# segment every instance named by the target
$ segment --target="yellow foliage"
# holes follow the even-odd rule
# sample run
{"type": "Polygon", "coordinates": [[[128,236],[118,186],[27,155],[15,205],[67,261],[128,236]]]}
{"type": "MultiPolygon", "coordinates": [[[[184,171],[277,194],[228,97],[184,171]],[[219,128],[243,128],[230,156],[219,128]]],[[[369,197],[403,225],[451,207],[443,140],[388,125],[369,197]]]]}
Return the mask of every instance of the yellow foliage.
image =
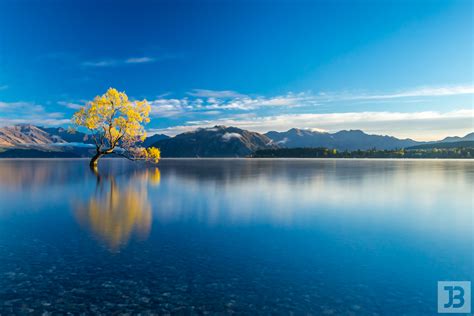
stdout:
{"type": "Polygon", "coordinates": [[[113,88],[109,88],[106,93],[101,96],[97,96],[90,102],[75,113],[72,119],[73,124],[76,128],[81,127],[87,128],[91,133],[97,149],[97,153],[102,154],[110,154],[119,146],[128,154],[136,154],[140,157],[150,158],[149,160],[157,163],[160,157],[158,149],[149,150],[144,150],[133,148],[136,143],[144,141],[146,137],[146,133],[143,125],[149,122],[149,113],[151,108],[146,100],[140,101],[130,101],[124,92],[120,92],[113,88]]]}
{"type": "Polygon", "coordinates": [[[95,235],[106,244],[110,251],[115,252],[127,243],[133,233],[142,239],[146,239],[151,229],[152,221],[152,210],[151,205],[148,199],[147,191],[139,187],[126,186],[122,189],[113,178],[106,179],[105,186],[101,188],[99,196],[92,196],[87,203],[77,203],[75,206],[75,213],[76,217],[81,224],[90,228],[95,235]]]}
{"type": "Polygon", "coordinates": [[[161,158],[161,153],[159,149],[154,147],[150,147],[146,149],[147,153],[147,159],[150,160],[155,163],[158,163],[161,158]]]}
{"type": "Polygon", "coordinates": [[[161,173],[159,169],[157,168],[156,167],[152,173],[151,172],[150,179],[150,183],[152,183],[154,185],[159,185],[161,181],[161,173]]]}

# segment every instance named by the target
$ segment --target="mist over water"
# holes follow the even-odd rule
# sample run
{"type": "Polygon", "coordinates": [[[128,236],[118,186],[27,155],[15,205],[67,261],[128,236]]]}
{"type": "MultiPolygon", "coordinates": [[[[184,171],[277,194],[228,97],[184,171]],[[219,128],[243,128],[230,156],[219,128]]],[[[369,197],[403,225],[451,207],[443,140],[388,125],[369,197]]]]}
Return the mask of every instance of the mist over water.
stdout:
{"type": "Polygon", "coordinates": [[[0,314],[35,312],[110,313],[114,312],[187,313],[294,313],[364,315],[436,314],[437,280],[473,280],[474,253],[473,212],[474,165],[471,161],[453,160],[340,160],[176,159],[165,159],[156,167],[115,159],[102,159],[98,175],[90,171],[86,160],[0,160],[0,314]]]}

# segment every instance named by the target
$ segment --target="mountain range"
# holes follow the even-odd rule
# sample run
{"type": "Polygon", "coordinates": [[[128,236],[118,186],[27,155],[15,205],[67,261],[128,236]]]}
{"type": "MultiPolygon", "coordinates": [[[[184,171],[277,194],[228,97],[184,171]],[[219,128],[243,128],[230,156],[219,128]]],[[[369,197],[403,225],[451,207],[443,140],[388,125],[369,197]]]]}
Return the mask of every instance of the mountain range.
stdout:
{"type": "MultiPolygon", "coordinates": [[[[369,135],[360,130],[345,130],[334,133],[322,132],[293,128],[285,132],[270,131],[264,134],[253,132],[235,127],[215,126],[210,128],[200,128],[171,137],[161,134],[152,135],[143,142],[142,146],[146,147],[153,146],[160,148],[163,157],[247,157],[259,149],[292,148],[306,147],[308,148],[323,147],[340,151],[366,150],[374,148],[385,150],[404,148],[412,148],[416,146],[424,146],[435,147],[439,144],[471,144],[474,139],[474,132],[462,137],[448,137],[438,142],[420,142],[410,139],[399,139],[391,136],[375,135],[369,135]]],[[[91,138],[85,133],[77,132],[72,134],[63,128],[48,128],[25,124],[0,128],[0,157],[89,157],[93,153],[94,147],[91,138]]]]}
{"type": "Polygon", "coordinates": [[[453,136],[455,137],[448,137],[444,138],[441,142],[453,142],[470,141],[474,141],[474,132],[468,134],[463,137],[453,136]]]}
{"type": "Polygon", "coordinates": [[[0,128],[0,147],[6,148],[19,147],[42,147],[54,144],[82,143],[87,144],[91,144],[91,139],[85,134],[80,132],[70,133],[65,129],[60,127],[58,128],[48,128],[40,127],[28,124],[21,124],[17,125],[0,128]]]}
{"type": "Polygon", "coordinates": [[[199,128],[193,131],[180,134],[172,138],[161,140],[153,144],[154,147],[160,148],[163,157],[242,157],[249,156],[258,149],[267,149],[278,148],[271,139],[264,135],[234,127],[219,126],[215,126],[211,128],[199,128]]]}
{"type": "Polygon", "coordinates": [[[265,134],[276,144],[280,147],[286,148],[311,147],[323,147],[342,151],[346,150],[351,151],[360,149],[365,150],[375,148],[383,150],[388,149],[403,148],[420,144],[412,139],[399,139],[391,136],[369,135],[360,130],[345,130],[333,133],[322,132],[293,128],[285,132],[270,131],[265,134]]]}

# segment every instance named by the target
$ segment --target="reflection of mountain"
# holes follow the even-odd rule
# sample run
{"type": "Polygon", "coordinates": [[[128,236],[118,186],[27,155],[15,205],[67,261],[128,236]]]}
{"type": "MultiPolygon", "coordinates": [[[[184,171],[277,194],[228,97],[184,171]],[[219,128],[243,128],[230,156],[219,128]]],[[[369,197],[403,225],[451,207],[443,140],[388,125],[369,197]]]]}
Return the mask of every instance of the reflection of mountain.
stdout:
{"type": "MultiPolygon", "coordinates": [[[[62,147],[52,149],[48,150],[45,148],[41,150],[33,149],[18,149],[16,148],[8,150],[4,152],[0,152],[0,158],[79,158],[82,156],[78,153],[67,151],[61,151],[70,148],[62,147]]],[[[84,153],[87,154],[87,152],[84,153]]]]}
{"type": "Polygon", "coordinates": [[[160,171],[156,168],[152,171],[146,169],[141,172],[136,172],[132,175],[133,181],[129,182],[122,188],[120,184],[112,175],[102,179],[98,174],[97,188],[96,194],[91,196],[89,200],[85,203],[76,203],[75,208],[76,217],[79,223],[87,228],[112,251],[117,251],[127,243],[134,234],[141,239],[146,239],[150,233],[152,221],[152,209],[148,197],[146,183],[150,182],[155,185],[160,182],[160,171]],[[134,183],[133,187],[130,183],[134,183]]]}
{"type": "Polygon", "coordinates": [[[470,174],[473,162],[438,160],[423,161],[415,160],[306,160],[302,159],[272,160],[234,159],[225,160],[203,159],[183,159],[179,160],[164,160],[159,164],[164,181],[160,191],[150,195],[159,202],[160,208],[154,212],[155,221],[166,223],[185,221],[192,219],[208,225],[240,225],[246,223],[271,223],[277,225],[305,225],[308,221],[326,217],[337,218],[343,221],[361,216],[370,216],[375,219],[385,216],[389,221],[398,218],[401,212],[416,210],[412,215],[415,219],[413,225],[420,224],[420,217],[432,218],[442,215],[433,213],[440,203],[446,203],[446,209],[462,210],[467,213],[473,208],[468,198],[449,199],[450,196],[469,196],[472,189],[472,178],[470,174]]]}
{"type": "Polygon", "coordinates": [[[78,164],[71,168],[72,161],[68,161],[63,163],[59,163],[55,160],[35,160],[33,164],[31,160],[3,160],[0,166],[0,189],[7,190],[17,188],[32,190],[39,187],[50,186],[63,186],[67,183],[83,181],[89,174],[84,172],[88,169],[87,164],[78,164]]]}
{"type": "MultiPolygon", "coordinates": [[[[182,181],[203,184],[209,184],[221,187],[240,185],[250,186],[255,190],[259,187],[259,181],[277,182],[282,180],[295,186],[300,184],[304,185],[322,177],[354,179],[362,181],[361,179],[382,177],[388,172],[394,172],[410,170],[419,172],[430,169],[433,165],[424,165],[422,161],[399,161],[367,160],[331,159],[327,160],[309,159],[274,159],[193,159],[163,159],[160,163],[160,169],[163,177],[168,177],[178,178],[182,181]]],[[[461,166],[468,167],[469,163],[461,166]]],[[[438,162],[442,166],[442,161],[438,162]]]]}

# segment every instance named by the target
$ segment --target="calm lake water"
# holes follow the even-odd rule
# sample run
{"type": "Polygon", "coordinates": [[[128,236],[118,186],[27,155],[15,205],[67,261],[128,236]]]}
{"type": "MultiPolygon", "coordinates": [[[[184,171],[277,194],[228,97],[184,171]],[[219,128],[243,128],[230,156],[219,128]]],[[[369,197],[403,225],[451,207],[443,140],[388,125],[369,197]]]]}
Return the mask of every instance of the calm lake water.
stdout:
{"type": "Polygon", "coordinates": [[[470,161],[332,160],[163,160],[157,168],[120,160],[104,160],[100,162],[100,175],[90,172],[87,160],[0,160],[0,314],[19,313],[120,313],[241,314],[406,315],[435,315],[437,307],[437,280],[474,280],[473,190],[474,186],[474,163],[470,161]]]}

